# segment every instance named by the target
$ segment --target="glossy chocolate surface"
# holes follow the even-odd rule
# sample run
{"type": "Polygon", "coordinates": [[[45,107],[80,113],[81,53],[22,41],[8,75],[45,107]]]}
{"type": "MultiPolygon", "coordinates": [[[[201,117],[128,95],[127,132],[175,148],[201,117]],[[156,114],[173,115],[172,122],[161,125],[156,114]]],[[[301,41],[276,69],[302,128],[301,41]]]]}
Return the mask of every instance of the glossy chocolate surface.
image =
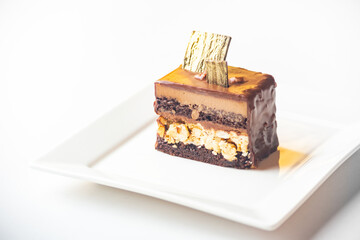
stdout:
{"type": "Polygon", "coordinates": [[[197,91],[195,92],[200,93],[227,98],[231,98],[245,101],[249,98],[253,97],[257,93],[263,89],[275,84],[274,78],[270,75],[252,71],[243,68],[228,66],[228,75],[229,79],[237,79],[237,81],[231,81],[229,88],[227,88],[215,85],[209,84],[204,80],[200,80],[195,78],[198,73],[191,72],[183,69],[181,69],[181,66],[176,69],[160,79],[154,83],[156,84],[167,85],[167,86],[190,91],[197,91]]]}

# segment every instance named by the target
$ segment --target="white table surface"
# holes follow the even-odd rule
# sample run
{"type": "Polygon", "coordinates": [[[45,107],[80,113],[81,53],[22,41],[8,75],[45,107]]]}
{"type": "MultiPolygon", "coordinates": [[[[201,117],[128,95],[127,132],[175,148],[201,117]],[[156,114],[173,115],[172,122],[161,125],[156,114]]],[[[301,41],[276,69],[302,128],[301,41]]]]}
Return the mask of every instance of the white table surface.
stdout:
{"type": "Polygon", "coordinates": [[[28,163],[117,105],[136,92],[138,86],[150,83],[181,64],[190,33],[193,29],[226,34],[233,37],[227,60],[232,65],[273,74],[278,82],[278,109],[291,110],[318,118],[345,124],[360,122],[360,90],[360,1],[301,1],[294,3],[283,1],[208,1],[179,1],[175,2],[157,1],[21,1],[2,0],[0,5],[0,239],[240,239],[360,239],[360,150],[351,156],[280,228],[271,232],[263,231],[171,203],[138,194],[34,170],[28,167],[28,163]]]}

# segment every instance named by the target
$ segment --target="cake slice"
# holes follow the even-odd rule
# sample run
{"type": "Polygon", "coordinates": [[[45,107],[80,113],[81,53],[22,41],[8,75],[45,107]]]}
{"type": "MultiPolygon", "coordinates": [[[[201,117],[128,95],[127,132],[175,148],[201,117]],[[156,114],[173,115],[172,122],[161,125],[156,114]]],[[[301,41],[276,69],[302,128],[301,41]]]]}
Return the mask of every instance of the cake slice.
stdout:
{"type": "Polygon", "coordinates": [[[156,100],[154,104],[155,112],[159,115],[156,145],[157,150],[173,155],[227,167],[242,168],[255,168],[259,162],[277,149],[278,141],[276,130],[277,125],[276,121],[275,92],[276,83],[271,75],[251,71],[241,68],[228,66],[228,76],[230,80],[228,88],[210,84],[197,78],[197,73],[185,70],[180,67],[155,82],[155,92],[156,100]]]}
{"type": "Polygon", "coordinates": [[[155,112],[160,116],[157,120],[158,125],[157,138],[155,148],[160,151],[172,155],[227,167],[240,168],[256,168],[260,161],[276,150],[279,145],[276,130],[277,126],[275,114],[276,110],[275,103],[275,89],[276,85],[274,78],[270,75],[230,66],[225,61],[231,37],[217,34],[193,31],[186,51],[183,64],[172,72],[155,82],[155,95],[156,99],[154,104],[155,112]]]}

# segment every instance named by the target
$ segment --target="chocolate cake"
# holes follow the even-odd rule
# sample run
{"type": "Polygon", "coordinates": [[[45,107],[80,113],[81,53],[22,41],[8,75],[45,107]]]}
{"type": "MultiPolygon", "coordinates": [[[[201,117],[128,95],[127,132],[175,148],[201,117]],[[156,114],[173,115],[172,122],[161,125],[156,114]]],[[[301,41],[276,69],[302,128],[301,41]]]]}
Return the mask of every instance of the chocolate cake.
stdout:
{"type": "Polygon", "coordinates": [[[275,103],[275,91],[276,83],[271,75],[251,71],[238,67],[227,67],[226,87],[208,83],[204,78],[209,72],[200,73],[187,70],[182,65],[170,73],[155,82],[155,93],[156,99],[154,105],[155,112],[160,115],[157,120],[158,126],[156,143],[155,148],[160,151],[172,155],[226,167],[241,168],[256,168],[259,161],[278,149],[278,140],[276,130],[277,126],[275,114],[276,110],[275,103]]]}

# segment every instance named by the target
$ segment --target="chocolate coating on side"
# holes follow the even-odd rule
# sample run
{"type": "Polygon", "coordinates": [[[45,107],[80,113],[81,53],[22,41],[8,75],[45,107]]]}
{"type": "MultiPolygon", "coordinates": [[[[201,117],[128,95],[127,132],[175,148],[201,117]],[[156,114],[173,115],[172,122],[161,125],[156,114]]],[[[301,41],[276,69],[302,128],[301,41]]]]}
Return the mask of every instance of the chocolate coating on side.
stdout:
{"type": "Polygon", "coordinates": [[[256,95],[252,99],[248,101],[248,125],[247,130],[249,138],[249,147],[251,154],[252,152],[251,158],[255,166],[257,166],[258,162],[269,155],[273,152],[277,150],[279,143],[277,135],[277,130],[275,98],[275,85],[271,85],[267,88],[263,89],[256,95]]]}

